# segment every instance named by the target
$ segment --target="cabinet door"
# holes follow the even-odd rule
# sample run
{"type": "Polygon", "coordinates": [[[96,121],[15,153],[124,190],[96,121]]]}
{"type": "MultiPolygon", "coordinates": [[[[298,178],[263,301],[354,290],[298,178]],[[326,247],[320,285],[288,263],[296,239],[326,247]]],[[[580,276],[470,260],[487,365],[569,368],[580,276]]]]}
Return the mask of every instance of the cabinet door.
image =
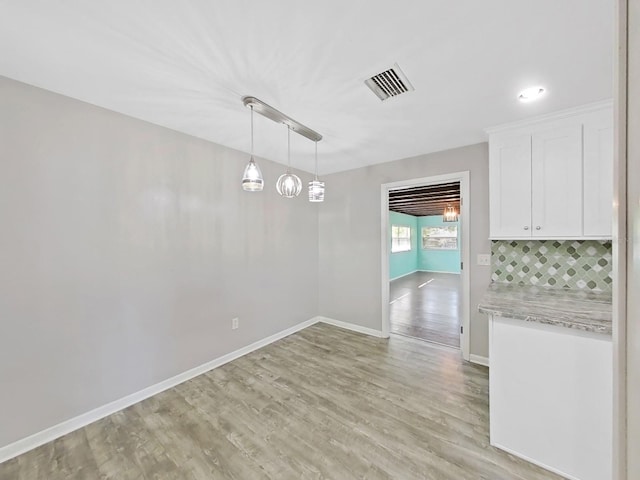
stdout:
{"type": "Polygon", "coordinates": [[[586,480],[610,480],[612,452],[612,343],[609,335],[578,331],[568,328],[499,317],[490,317],[489,331],[490,395],[490,444],[526,459],[531,459],[570,478],[586,480]]]}
{"type": "Polygon", "coordinates": [[[531,235],[531,139],[530,135],[506,136],[497,136],[491,138],[490,147],[490,236],[494,238],[515,237],[525,237],[531,235]]]}
{"type": "Polygon", "coordinates": [[[609,109],[590,116],[585,122],[584,127],[584,190],[583,194],[584,210],[584,236],[612,237],[613,170],[613,112],[609,109]]]}
{"type": "Polygon", "coordinates": [[[582,124],[572,126],[560,127],[534,133],[532,139],[532,233],[534,237],[550,238],[555,237],[582,237],[582,203],[583,199],[582,190],[583,179],[582,174],[582,124]]]}

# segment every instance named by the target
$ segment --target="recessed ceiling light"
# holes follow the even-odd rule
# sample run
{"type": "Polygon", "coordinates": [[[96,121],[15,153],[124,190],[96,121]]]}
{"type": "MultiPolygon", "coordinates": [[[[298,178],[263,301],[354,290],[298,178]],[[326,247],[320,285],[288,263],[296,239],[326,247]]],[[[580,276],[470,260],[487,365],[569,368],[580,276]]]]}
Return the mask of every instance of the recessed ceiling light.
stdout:
{"type": "Polygon", "coordinates": [[[519,93],[518,98],[521,102],[529,102],[534,101],[538,99],[545,93],[545,89],[540,86],[531,87],[526,89],[519,93]]]}

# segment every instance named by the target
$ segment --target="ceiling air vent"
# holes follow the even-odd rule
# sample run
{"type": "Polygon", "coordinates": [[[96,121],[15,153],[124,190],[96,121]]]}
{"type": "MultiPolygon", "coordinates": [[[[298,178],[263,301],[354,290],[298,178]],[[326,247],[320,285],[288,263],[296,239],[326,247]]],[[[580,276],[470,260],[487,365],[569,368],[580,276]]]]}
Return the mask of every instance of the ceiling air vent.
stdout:
{"type": "Polygon", "coordinates": [[[389,98],[394,97],[406,92],[415,90],[414,88],[396,62],[393,67],[366,80],[365,79],[365,84],[375,93],[378,98],[383,101],[389,98]]]}

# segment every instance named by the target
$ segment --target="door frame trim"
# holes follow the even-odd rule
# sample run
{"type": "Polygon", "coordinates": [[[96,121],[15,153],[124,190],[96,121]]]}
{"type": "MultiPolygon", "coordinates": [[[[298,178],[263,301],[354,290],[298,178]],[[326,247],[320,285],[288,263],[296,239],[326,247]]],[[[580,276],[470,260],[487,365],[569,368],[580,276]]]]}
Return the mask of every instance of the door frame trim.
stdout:
{"type": "Polygon", "coordinates": [[[427,185],[432,185],[454,181],[460,181],[461,207],[460,217],[461,239],[461,260],[464,266],[461,272],[462,284],[462,323],[463,331],[460,348],[463,359],[470,361],[470,338],[471,334],[470,319],[470,222],[469,214],[470,208],[469,170],[451,173],[381,184],[381,253],[382,331],[384,338],[389,337],[390,333],[389,302],[389,263],[391,244],[390,240],[389,201],[389,192],[399,188],[413,187],[427,185]]]}

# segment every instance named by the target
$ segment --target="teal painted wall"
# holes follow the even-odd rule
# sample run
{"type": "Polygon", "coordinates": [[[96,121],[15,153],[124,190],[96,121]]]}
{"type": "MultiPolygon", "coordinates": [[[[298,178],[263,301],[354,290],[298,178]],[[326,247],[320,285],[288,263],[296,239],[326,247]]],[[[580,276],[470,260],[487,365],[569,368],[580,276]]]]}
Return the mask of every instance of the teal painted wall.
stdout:
{"type": "Polygon", "coordinates": [[[442,216],[438,215],[436,216],[417,217],[418,223],[418,235],[420,238],[417,261],[417,269],[426,271],[443,272],[460,273],[460,249],[456,250],[426,250],[422,249],[421,234],[423,226],[443,226],[458,225],[458,248],[461,244],[460,231],[460,226],[458,222],[442,222],[442,216]]]}
{"type": "Polygon", "coordinates": [[[391,237],[391,225],[399,225],[411,227],[411,251],[390,253],[389,266],[389,278],[394,279],[417,270],[418,258],[418,238],[419,234],[418,225],[418,217],[389,211],[389,240],[391,237]]]}

